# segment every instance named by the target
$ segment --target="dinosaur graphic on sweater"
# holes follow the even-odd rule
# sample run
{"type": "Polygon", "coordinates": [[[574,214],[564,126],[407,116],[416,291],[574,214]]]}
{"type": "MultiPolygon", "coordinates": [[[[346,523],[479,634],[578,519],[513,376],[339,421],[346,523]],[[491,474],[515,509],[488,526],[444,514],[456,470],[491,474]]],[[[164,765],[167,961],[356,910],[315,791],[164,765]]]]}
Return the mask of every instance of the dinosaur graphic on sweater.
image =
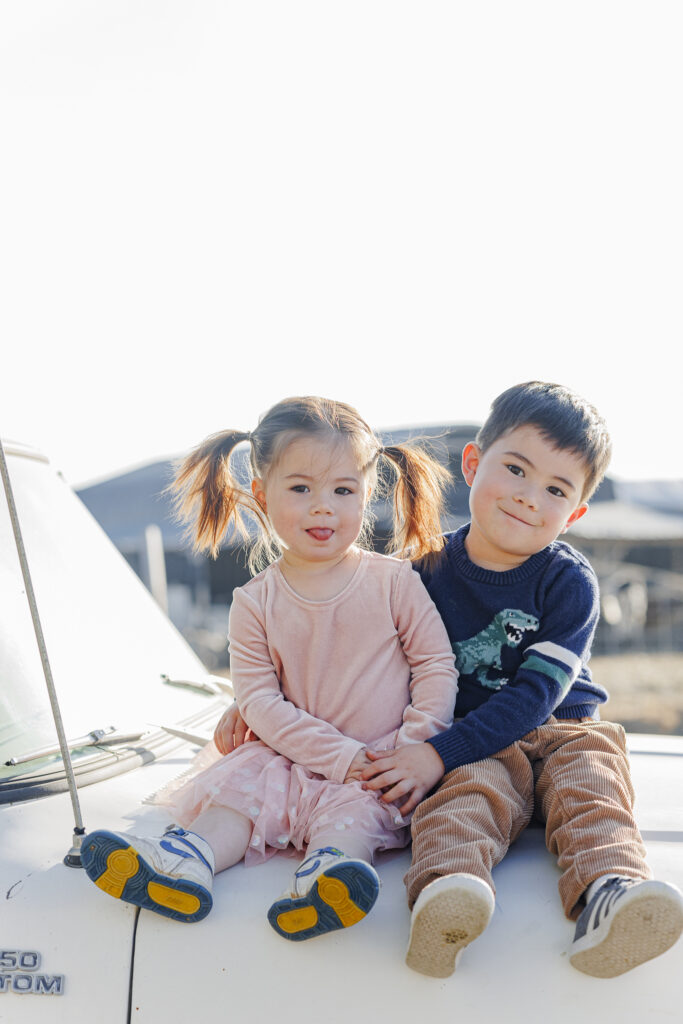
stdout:
{"type": "Polygon", "coordinates": [[[501,657],[503,646],[518,647],[522,641],[526,632],[538,630],[540,620],[517,609],[504,609],[497,614],[489,625],[474,636],[465,640],[451,643],[456,657],[456,665],[461,675],[473,675],[481,685],[489,689],[499,689],[509,680],[498,675],[490,676],[491,670],[503,671],[501,657]]]}

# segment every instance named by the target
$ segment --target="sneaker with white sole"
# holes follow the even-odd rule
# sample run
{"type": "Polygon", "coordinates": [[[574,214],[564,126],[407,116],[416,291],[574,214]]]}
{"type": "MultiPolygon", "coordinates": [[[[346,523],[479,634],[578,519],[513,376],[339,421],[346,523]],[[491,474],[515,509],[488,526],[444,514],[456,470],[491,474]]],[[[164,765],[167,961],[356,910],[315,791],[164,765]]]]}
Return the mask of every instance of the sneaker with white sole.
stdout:
{"type": "Polygon", "coordinates": [[[683,893],[673,884],[652,880],[641,881],[617,876],[605,882],[594,894],[578,918],[569,958],[575,968],[591,976],[603,978],[615,977],[663,953],[675,943],[683,930],[683,893]]]}
{"type": "Polygon", "coordinates": [[[495,899],[491,887],[477,876],[465,872],[438,878],[423,889],[415,903],[412,911],[409,943],[405,963],[414,970],[429,976],[443,978],[451,975],[464,948],[480,935],[486,928],[494,911],[495,899]]]}
{"type": "Polygon", "coordinates": [[[92,832],[84,837],[81,849],[82,863],[90,879],[103,891],[114,897],[182,922],[193,923],[205,917],[213,906],[211,893],[215,862],[211,848],[199,835],[175,826],[160,837],[144,838],[102,830],[92,832]]]}
{"type": "Polygon", "coordinates": [[[312,852],[299,866],[294,876],[291,890],[273,904],[268,911],[268,920],[277,933],[288,940],[301,941],[356,924],[370,911],[376,901],[380,886],[379,878],[373,867],[365,861],[347,857],[337,848],[327,847],[312,852]]]}

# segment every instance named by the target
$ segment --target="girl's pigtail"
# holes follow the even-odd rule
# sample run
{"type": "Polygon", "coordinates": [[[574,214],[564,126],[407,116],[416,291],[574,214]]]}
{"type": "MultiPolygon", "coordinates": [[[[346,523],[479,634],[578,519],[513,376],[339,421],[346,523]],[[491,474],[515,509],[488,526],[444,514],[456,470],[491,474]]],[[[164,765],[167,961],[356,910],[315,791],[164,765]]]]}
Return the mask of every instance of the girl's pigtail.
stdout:
{"type": "Polygon", "coordinates": [[[208,550],[212,557],[216,558],[222,541],[231,525],[242,540],[247,541],[250,535],[243,516],[243,510],[254,516],[262,527],[267,528],[264,512],[253,496],[238,485],[230,467],[231,455],[236,445],[250,439],[250,435],[240,431],[228,430],[210,436],[188,455],[180,465],[169,490],[172,494],[176,514],[179,520],[186,523],[196,551],[208,550]]]}
{"type": "Polygon", "coordinates": [[[394,530],[389,550],[414,560],[425,558],[428,560],[442,549],[444,542],[442,534],[441,518],[444,507],[444,492],[447,485],[452,479],[450,472],[423,448],[410,445],[397,445],[381,448],[381,454],[389,460],[398,476],[394,490],[394,530]]]}

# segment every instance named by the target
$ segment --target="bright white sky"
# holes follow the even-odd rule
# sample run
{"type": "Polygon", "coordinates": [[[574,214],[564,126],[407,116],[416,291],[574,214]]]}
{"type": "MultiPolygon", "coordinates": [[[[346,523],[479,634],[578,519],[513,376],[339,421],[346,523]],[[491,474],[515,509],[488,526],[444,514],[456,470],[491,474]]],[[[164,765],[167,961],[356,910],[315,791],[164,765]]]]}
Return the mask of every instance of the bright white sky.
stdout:
{"type": "Polygon", "coordinates": [[[351,402],[378,428],[418,422],[481,421],[494,395],[511,384],[532,378],[565,382],[593,401],[607,418],[616,444],[612,475],[634,479],[683,477],[680,443],[683,246],[683,7],[678,0],[538,2],[215,0],[24,0],[0,6],[0,282],[0,433],[39,445],[75,485],[188,448],[207,434],[227,426],[252,429],[259,413],[287,394],[317,393],[351,402]]]}

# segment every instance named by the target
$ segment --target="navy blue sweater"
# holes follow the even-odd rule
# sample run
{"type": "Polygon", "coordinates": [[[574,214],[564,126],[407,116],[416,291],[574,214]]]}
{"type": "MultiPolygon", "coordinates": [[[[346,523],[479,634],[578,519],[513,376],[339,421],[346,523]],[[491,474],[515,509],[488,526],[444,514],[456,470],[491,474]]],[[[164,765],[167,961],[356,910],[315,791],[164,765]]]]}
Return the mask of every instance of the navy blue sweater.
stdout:
{"type": "Polygon", "coordinates": [[[500,573],[475,566],[466,553],[464,542],[470,525],[448,535],[437,565],[430,570],[418,562],[416,566],[445,623],[460,673],[454,726],[429,740],[442,758],[446,771],[497,753],[546,721],[551,715],[566,719],[598,716],[597,707],[607,699],[607,691],[593,682],[587,664],[599,613],[598,583],[592,567],[580,553],[564,542],[556,541],[514,569],[500,573]]]}

